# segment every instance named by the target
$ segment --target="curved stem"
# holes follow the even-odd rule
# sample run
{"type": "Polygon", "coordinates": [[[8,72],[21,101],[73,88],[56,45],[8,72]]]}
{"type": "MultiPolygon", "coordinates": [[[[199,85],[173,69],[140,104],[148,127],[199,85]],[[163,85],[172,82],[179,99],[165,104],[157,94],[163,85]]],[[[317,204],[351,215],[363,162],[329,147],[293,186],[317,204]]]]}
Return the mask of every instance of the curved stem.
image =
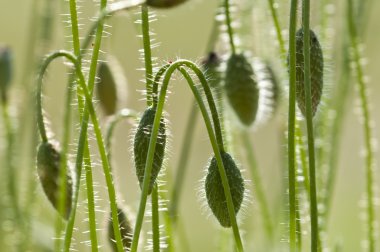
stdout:
{"type": "Polygon", "coordinates": [[[311,252],[317,252],[319,248],[318,247],[319,236],[318,219],[317,192],[315,165],[315,148],[314,144],[313,121],[311,91],[311,83],[310,60],[310,29],[309,25],[310,21],[310,0],[303,0],[303,9],[302,13],[303,29],[304,34],[303,41],[304,67],[305,92],[306,106],[306,117],[307,129],[308,141],[309,163],[310,189],[310,203],[311,225],[311,252]]]}
{"type": "MultiPolygon", "coordinates": [[[[111,208],[113,225],[118,248],[121,251],[123,251],[123,246],[121,241],[121,237],[117,215],[116,194],[115,189],[113,183],[112,175],[110,171],[111,169],[108,160],[99,124],[91,98],[91,96],[84,81],[84,77],[81,71],[79,63],[77,60],[77,58],[68,52],[64,51],[58,51],[49,55],[44,61],[40,71],[38,81],[42,81],[42,78],[47,68],[51,62],[55,59],[59,57],[64,57],[70,61],[75,65],[76,73],[79,79],[80,79],[79,83],[84,93],[86,101],[86,108],[85,113],[89,113],[93,124],[94,128],[95,135],[98,147],[102,162],[102,165],[105,177],[108,190],[109,197],[111,208]]],[[[84,117],[82,123],[82,127],[85,122],[88,126],[88,120],[84,117]]],[[[84,140],[84,135],[81,129],[80,139],[84,140]]],[[[81,141],[80,143],[82,149],[85,141],[81,141]]]]}
{"type": "Polygon", "coordinates": [[[156,183],[153,189],[151,200],[152,206],[152,226],[153,246],[153,252],[159,252],[160,250],[160,238],[159,219],[159,204],[158,187],[156,183]]]}
{"type": "Polygon", "coordinates": [[[136,252],[144,215],[147,200],[148,188],[150,181],[150,176],[152,169],[153,160],[155,149],[158,133],[159,125],[163,111],[168,84],[174,71],[179,68],[179,69],[187,81],[197,101],[203,116],[209,136],[217,161],[227,202],[228,210],[233,230],[238,251],[243,251],[243,248],[236,220],[235,212],[233,204],[229,185],[220,152],[219,145],[215,136],[212,125],[202,98],[190,76],[184,69],[180,68],[182,66],[187,66],[195,72],[202,82],[204,77],[201,71],[192,62],[184,60],[179,60],[170,65],[165,74],[159,96],[159,99],[150,140],[145,169],[146,174],[144,177],[143,186],[137,218],[131,248],[131,252],[136,252]],[[198,76],[199,72],[201,76],[198,76]]]}
{"type": "Polygon", "coordinates": [[[234,35],[233,29],[232,27],[232,23],[230,9],[230,0],[224,0],[224,9],[225,13],[226,23],[229,39],[230,46],[231,48],[232,54],[235,54],[236,52],[235,44],[233,35],[234,35]]]}
{"type": "Polygon", "coordinates": [[[295,149],[295,96],[296,74],[296,35],[297,13],[297,0],[292,0],[291,3],[290,13],[289,44],[289,103],[288,126],[288,169],[289,191],[289,235],[290,251],[292,252],[296,251],[296,192],[295,149]]]}
{"type": "Polygon", "coordinates": [[[147,104],[149,107],[152,103],[152,87],[153,69],[152,62],[151,43],[150,39],[149,18],[149,12],[147,4],[142,4],[141,7],[142,31],[143,47],[143,51],[145,64],[146,92],[146,96],[147,104]]]}
{"type": "Polygon", "coordinates": [[[112,117],[107,126],[105,141],[106,148],[108,151],[108,159],[111,160],[111,154],[112,146],[111,148],[112,141],[111,141],[113,136],[114,130],[117,124],[122,120],[131,118],[132,119],[137,119],[138,115],[136,114],[138,113],[133,110],[129,109],[121,109],[117,114],[112,117]]]}
{"type": "Polygon", "coordinates": [[[355,64],[355,68],[357,79],[357,83],[361,105],[363,120],[363,125],[365,148],[366,179],[367,219],[368,251],[373,252],[376,250],[375,226],[376,224],[374,202],[374,177],[373,175],[374,161],[372,139],[372,132],[371,119],[369,107],[368,94],[366,83],[364,79],[364,74],[360,60],[361,58],[358,42],[359,38],[357,34],[353,9],[353,1],[349,0],[347,6],[348,10],[347,11],[348,24],[351,46],[353,50],[353,58],[352,60],[355,64]]]}

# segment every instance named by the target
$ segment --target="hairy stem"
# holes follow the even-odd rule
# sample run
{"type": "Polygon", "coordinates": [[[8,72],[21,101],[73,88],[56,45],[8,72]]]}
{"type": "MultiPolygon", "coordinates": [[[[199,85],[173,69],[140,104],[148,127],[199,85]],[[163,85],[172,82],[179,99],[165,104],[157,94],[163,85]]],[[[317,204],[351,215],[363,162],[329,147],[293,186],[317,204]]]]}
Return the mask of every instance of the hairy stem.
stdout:
{"type": "Polygon", "coordinates": [[[288,163],[289,197],[289,236],[290,252],[296,252],[296,181],[295,158],[295,96],[296,74],[296,35],[297,13],[297,8],[298,0],[291,0],[290,14],[289,43],[289,103],[288,126],[288,163]]]}
{"type": "Polygon", "coordinates": [[[233,32],[231,16],[230,9],[230,1],[232,0],[224,0],[224,9],[225,13],[226,23],[229,39],[230,46],[231,48],[232,54],[234,54],[236,53],[236,49],[234,39],[234,32],[233,32]]]}
{"type": "Polygon", "coordinates": [[[319,236],[318,219],[317,192],[315,165],[315,147],[314,142],[313,123],[311,91],[311,83],[310,60],[310,29],[309,25],[310,21],[310,0],[303,0],[303,7],[302,16],[304,36],[303,39],[304,68],[305,91],[306,105],[306,120],[307,126],[308,144],[309,160],[310,194],[310,203],[311,225],[311,252],[317,252],[318,250],[319,236]]]}
{"type": "Polygon", "coordinates": [[[153,71],[152,60],[151,43],[150,39],[149,18],[149,12],[147,4],[142,4],[141,7],[141,16],[142,22],[141,26],[142,28],[143,50],[145,66],[146,98],[147,102],[147,106],[153,105],[152,104],[152,85],[153,71]]]}
{"type": "Polygon", "coordinates": [[[156,183],[153,189],[151,198],[152,208],[152,226],[153,246],[153,252],[159,252],[160,250],[160,238],[159,219],[159,202],[158,187],[156,183]]]}
{"type": "MultiPolygon", "coordinates": [[[[148,188],[150,181],[150,176],[152,169],[153,160],[158,133],[158,131],[164,104],[166,99],[165,98],[169,82],[174,71],[179,68],[179,69],[184,76],[196,99],[201,110],[207,129],[209,136],[218,164],[227,201],[228,210],[238,251],[243,251],[243,248],[237,223],[230,190],[220,152],[222,151],[219,147],[221,143],[217,141],[212,125],[202,98],[199,93],[194,83],[191,78],[184,69],[179,67],[184,66],[189,67],[198,77],[206,94],[209,93],[212,97],[208,97],[210,109],[215,114],[212,104],[215,106],[213,102],[211,91],[203,74],[196,65],[189,61],[183,60],[179,60],[170,65],[165,73],[162,86],[160,92],[150,141],[147,158],[145,169],[145,173],[138,214],[135,226],[133,239],[131,248],[131,252],[136,252],[140,233],[144,216],[147,198],[148,188]]],[[[218,132],[217,126],[214,121],[215,131],[218,132]]]]}
{"type": "Polygon", "coordinates": [[[368,251],[373,252],[376,250],[375,225],[376,224],[374,202],[374,175],[373,177],[374,161],[372,139],[372,131],[371,120],[368,97],[368,93],[364,76],[364,72],[360,61],[361,57],[359,47],[359,38],[357,34],[355,23],[355,18],[353,10],[353,1],[349,0],[347,3],[347,18],[351,45],[353,52],[352,61],[354,61],[357,80],[356,82],[359,92],[359,96],[361,103],[361,111],[363,118],[363,125],[365,149],[366,182],[367,214],[367,229],[368,251]]]}

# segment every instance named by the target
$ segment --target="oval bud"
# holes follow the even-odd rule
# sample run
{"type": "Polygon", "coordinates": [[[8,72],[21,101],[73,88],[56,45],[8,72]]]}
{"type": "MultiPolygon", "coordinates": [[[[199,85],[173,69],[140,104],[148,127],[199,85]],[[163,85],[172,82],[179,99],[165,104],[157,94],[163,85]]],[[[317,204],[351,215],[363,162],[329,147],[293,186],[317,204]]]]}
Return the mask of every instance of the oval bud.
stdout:
{"type": "Polygon", "coordinates": [[[161,8],[170,8],[178,5],[183,3],[187,1],[188,0],[147,0],[146,4],[152,7],[161,8]]]}
{"type": "MultiPolygon", "coordinates": [[[[205,185],[206,196],[208,204],[212,212],[219,222],[223,227],[231,227],[231,223],[229,215],[228,210],[226,199],[222,182],[216,158],[215,159],[215,155],[211,160],[209,165],[208,172],[206,176],[205,185]]],[[[228,153],[222,152],[221,154],[223,162],[231,192],[235,212],[236,216],[241,207],[243,201],[245,188],[243,179],[241,173],[232,157],[228,153]]]]}
{"type": "MultiPolygon", "coordinates": [[[[59,206],[60,192],[61,187],[60,184],[60,160],[61,158],[60,154],[54,146],[50,143],[46,142],[42,142],[38,147],[37,158],[37,173],[43,189],[47,197],[54,207],[57,211],[59,206]]],[[[72,203],[73,185],[72,175],[68,166],[67,173],[65,178],[66,188],[66,195],[64,211],[64,218],[68,220],[69,214],[70,215],[72,203]]]]}
{"type": "Polygon", "coordinates": [[[9,47],[0,47],[0,90],[2,102],[5,103],[7,102],[8,90],[8,89],[10,85],[12,74],[12,53],[9,47]]]}
{"type": "MultiPolygon", "coordinates": [[[[148,107],[141,118],[139,125],[138,125],[134,140],[134,157],[136,173],[140,184],[140,188],[142,188],[144,178],[145,168],[151,135],[152,130],[153,126],[156,109],[152,107],[148,107]]],[[[151,178],[149,186],[148,194],[151,194],[153,188],[154,182],[155,182],[163,163],[165,153],[166,139],[166,126],[164,118],[162,116],[160,123],[158,136],[156,144],[151,175],[151,178]]]]}
{"type": "MultiPolygon", "coordinates": [[[[312,109],[312,113],[314,117],[321,99],[322,92],[323,86],[323,68],[324,66],[322,49],[317,37],[315,33],[310,29],[310,67],[311,89],[312,109]]],[[[298,106],[302,114],[306,117],[306,100],[305,93],[304,70],[304,61],[303,44],[304,34],[302,28],[297,31],[296,36],[296,98],[298,106]]]]}
{"type": "Polygon", "coordinates": [[[111,115],[116,113],[118,100],[117,87],[116,81],[110,63],[106,62],[100,62],[98,66],[98,70],[97,75],[99,79],[99,83],[97,83],[96,88],[97,96],[99,100],[101,106],[103,110],[106,115],[111,115]]]}
{"type": "MultiPolygon", "coordinates": [[[[132,225],[126,214],[122,209],[118,207],[118,215],[119,227],[121,235],[124,251],[129,251],[132,243],[133,229],[132,225]]],[[[118,252],[118,250],[116,242],[114,230],[113,228],[112,215],[109,216],[111,216],[108,221],[107,225],[108,233],[108,239],[113,251],[118,252]]]]}
{"type": "Polygon", "coordinates": [[[258,108],[259,96],[259,91],[255,75],[253,69],[251,65],[243,54],[232,54],[228,60],[227,65],[224,88],[230,105],[242,123],[247,126],[250,126],[255,120],[258,108]]]}
{"type": "Polygon", "coordinates": [[[212,88],[216,88],[220,87],[222,78],[221,76],[220,67],[221,60],[218,55],[214,52],[210,52],[207,57],[203,60],[202,65],[203,69],[207,76],[209,86],[212,88]]]}

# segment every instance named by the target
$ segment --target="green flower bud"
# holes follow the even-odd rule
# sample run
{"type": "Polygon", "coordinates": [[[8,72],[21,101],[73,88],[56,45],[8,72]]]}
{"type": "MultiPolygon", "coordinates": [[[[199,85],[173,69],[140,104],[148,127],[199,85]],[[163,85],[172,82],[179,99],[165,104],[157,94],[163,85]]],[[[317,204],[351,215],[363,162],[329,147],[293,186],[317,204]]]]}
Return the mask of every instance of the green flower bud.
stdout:
{"type": "MultiPolygon", "coordinates": [[[[205,190],[206,194],[207,202],[212,212],[219,222],[223,227],[231,227],[231,223],[229,215],[228,210],[226,199],[222,182],[216,158],[214,156],[211,160],[206,177],[205,182],[205,190]]],[[[234,207],[235,212],[236,216],[241,207],[243,201],[245,188],[243,179],[241,173],[232,157],[227,153],[223,152],[221,154],[229,185],[234,207]]]]}
{"type": "MultiPolygon", "coordinates": [[[[42,142],[38,147],[37,158],[37,173],[43,189],[47,197],[54,207],[54,208],[58,210],[60,197],[60,160],[61,158],[60,154],[54,146],[50,143],[46,142],[42,142]]],[[[70,214],[72,205],[73,185],[73,181],[71,172],[68,166],[67,173],[65,178],[66,188],[66,197],[63,218],[68,219],[70,214]]]]}
{"type": "MultiPolygon", "coordinates": [[[[156,108],[150,107],[145,110],[145,111],[141,119],[136,132],[134,140],[134,157],[136,173],[140,184],[140,188],[142,188],[144,177],[145,171],[145,167],[153,125],[156,112],[156,108]]],[[[159,128],[159,132],[156,144],[154,156],[150,183],[149,187],[148,194],[151,194],[153,187],[155,181],[161,169],[163,162],[165,153],[166,139],[166,124],[164,118],[161,118],[159,128]]]]}

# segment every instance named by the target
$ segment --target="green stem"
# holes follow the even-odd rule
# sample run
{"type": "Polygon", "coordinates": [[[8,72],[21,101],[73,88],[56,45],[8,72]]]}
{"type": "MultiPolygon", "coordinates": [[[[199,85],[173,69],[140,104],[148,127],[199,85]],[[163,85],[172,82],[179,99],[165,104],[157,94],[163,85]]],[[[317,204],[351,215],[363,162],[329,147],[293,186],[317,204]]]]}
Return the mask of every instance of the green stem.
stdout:
{"type": "Polygon", "coordinates": [[[309,163],[310,189],[310,203],[311,225],[311,252],[318,252],[319,235],[318,218],[317,191],[315,165],[315,148],[314,144],[313,121],[312,103],[311,94],[311,83],[310,60],[310,29],[309,25],[310,21],[310,0],[303,0],[303,7],[302,16],[304,37],[303,40],[304,68],[305,91],[306,105],[306,117],[307,129],[308,141],[309,163]]]}
{"type": "Polygon", "coordinates": [[[177,171],[175,179],[170,202],[170,206],[169,210],[170,216],[174,224],[176,223],[179,203],[180,201],[180,197],[184,184],[184,180],[186,173],[189,156],[193,141],[193,137],[198,117],[198,108],[194,103],[191,108],[191,111],[188,116],[186,130],[185,128],[184,138],[182,142],[184,143],[182,148],[177,167],[177,171]]]}
{"type": "Polygon", "coordinates": [[[111,160],[111,156],[112,146],[111,148],[113,134],[115,128],[118,123],[125,119],[137,119],[137,112],[133,110],[129,109],[122,109],[115,115],[111,118],[107,126],[105,141],[106,148],[108,151],[108,159],[111,160]]]}
{"type": "Polygon", "coordinates": [[[269,5],[273,22],[275,27],[277,39],[279,44],[279,48],[281,56],[282,57],[284,62],[286,62],[286,52],[284,40],[282,34],[280,25],[277,12],[275,6],[274,0],[268,0],[269,5]]]}
{"type": "Polygon", "coordinates": [[[263,216],[263,220],[266,230],[268,236],[272,241],[273,237],[273,226],[268,205],[261,180],[261,176],[259,174],[253,148],[248,132],[246,130],[242,132],[241,136],[248,161],[253,183],[254,183],[257,200],[260,206],[263,216]]]}
{"type": "Polygon", "coordinates": [[[297,8],[298,0],[292,0],[291,3],[290,13],[289,44],[289,103],[288,126],[288,163],[289,197],[289,234],[290,252],[296,252],[296,181],[295,158],[295,96],[296,74],[296,36],[297,14],[297,8]]]}
{"type": "MultiPolygon", "coordinates": [[[[87,197],[88,211],[89,221],[90,235],[92,251],[94,252],[98,251],[98,245],[96,229],[96,224],[95,205],[93,184],[92,173],[91,171],[92,169],[89,145],[87,138],[87,130],[84,139],[84,150],[83,152],[84,156],[83,160],[86,173],[86,181],[87,197]]],[[[71,238],[74,225],[76,211],[79,194],[82,168],[77,167],[76,172],[76,190],[75,190],[71,216],[70,216],[68,224],[66,228],[65,241],[65,249],[68,250],[70,246],[71,238]]],[[[77,9],[76,0],[70,0],[70,11],[71,27],[73,40],[73,44],[74,54],[80,59],[81,55],[77,9]]],[[[79,87],[77,87],[78,107],[78,111],[84,111],[84,102],[82,96],[82,92],[79,87]]],[[[71,84],[74,81],[75,74],[73,74],[73,78],[69,80],[71,84]]],[[[81,66],[81,60],[77,60],[80,68],[81,66]]],[[[80,113],[80,120],[82,120],[82,113],[80,113]]],[[[101,9],[105,8],[104,3],[103,5],[101,9]]],[[[97,27],[101,27],[100,23],[97,27]]],[[[81,84],[85,86],[85,82],[81,84]]]]}
{"type": "MultiPolygon", "coordinates": [[[[236,220],[235,211],[233,205],[232,198],[228,181],[221,156],[219,146],[220,144],[217,140],[206,108],[203,102],[203,100],[191,78],[186,71],[181,68],[182,65],[190,68],[197,75],[201,82],[204,89],[211,92],[206,80],[201,70],[192,62],[185,60],[179,60],[170,65],[165,74],[159,96],[159,99],[156,111],[147,157],[145,169],[146,174],[144,177],[143,186],[137,218],[133,238],[131,249],[131,252],[136,252],[140,233],[142,226],[148,193],[148,188],[150,181],[150,176],[152,169],[153,160],[158,133],[159,125],[163,111],[163,107],[166,99],[166,94],[169,82],[174,71],[179,68],[179,69],[186,79],[197,101],[202,113],[213,149],[218,163],[219,171],[221,176],[227,202],[228,210],[238,251],[243,251],[243,248],[236,220]]],[[[217,133],[217,127],[214,122],[215,130],[217,133]]],[[[213,111],[210,106],[211,113],[213,113],[213,111]]]]}
{"type": "MultiPolygon", "coordinates": [[[[39,81],[42,81],[43,76],[47,68],[51,62],[55,59],[60,57],[64,57],[68,60],[75,65],[76,73],[80,81],[78,83],[80,84],[85,96],[86,102],[86,108],[85,113],[89,114],[91,118],[94,128],[95,135],[99,151],[101,158],[103,170],[105,177],[108,190],[109,197],[111,208],[112,218],[115,235],[116,240],[119,251],[123,251],[123,248],[117,215],[116,194],[115,189],[113,185],[113,181],[110,166],[108,161],[106,152],[98,119],[96,115],[95,111],[88,88],[85,84],[85,80],[78,61],[76,57],[70,53],[65,51],[58,51],[49,55],[44,61],[40,71],[39,77],[39,81]]],[[[80,140],[82,140],[79,144],[83,149],[85,142],[85,138],[81,128],[80,140]]],[[[88,126],[88,120],[84,117],[82,121],[82,127],[85,122],[88,126]]],[[[83,129],[87,129],[87,127],[83,127],[83,129]]]]}
{"type": "Polygon", "coordinates": [[[374,177],[373,175],[374,161],[372,139],[372,132],[371,119],[369,107],[368,94],[366,83],[364,79],[364,74],[360,60],[361,58],[359,47],[359,37],[357,34],[355,23],[355,18],[353,10],[353,1],[349,0],[347,6],[348,10],[347,11],[348,25],[350,37],[350,41],[353,52],[352,60],[355,64],[355,68],[357,79],[357,86],[359,91],[359,95],[361,103],[361,107],[363,119],[363,125],[365,148],[366,179],[367,219],[368,251],[373,252],[376,250],[375,225],[376,224],[374,204],[374,177]]]}
{"type": "Polygon", "coordinates": [[[310,202],[310,185],[308,168],[307,157],[306,151],[304,147],[304,142],[302,138],[303,137],[301,129],[299,124],[296,120],[295,130],[296,144],[298,151],[299,159],[301,163],[303,180],[303,185],[306,191],[307,196],[310,202]]]}
{"type": "Polygon", "coordinates": [[[159,252],[160,250],[160,238],[159,219],[159,204],[158,187],[156,183],[155,185],[152,194],[151,200],[152,206],[152,226],[153,246],[153,252],[159,252]]]}
{"type": "Polygon", "coordinates": [[[224,9],[225,13],[226,23],[229,39],[230,46],[231,48],[232,54],[234,54],[236,53],[236,49],[234,41],[234,37],[233,36],[234,34],[232,26],[232,23],[230,9],[230,0],[224,0],[224,9]]]}
{"type": "Polygon", "coordinates": [[[151,43],[150,39],[149,18],[149,12],[147,4],[142,4],[141,7],[142,30],[143,48],[144,59],[145,63],[146,93],[147,106],[153,105],[152,104],[152,85],[153,71],[152,60],[151,43]]]}

